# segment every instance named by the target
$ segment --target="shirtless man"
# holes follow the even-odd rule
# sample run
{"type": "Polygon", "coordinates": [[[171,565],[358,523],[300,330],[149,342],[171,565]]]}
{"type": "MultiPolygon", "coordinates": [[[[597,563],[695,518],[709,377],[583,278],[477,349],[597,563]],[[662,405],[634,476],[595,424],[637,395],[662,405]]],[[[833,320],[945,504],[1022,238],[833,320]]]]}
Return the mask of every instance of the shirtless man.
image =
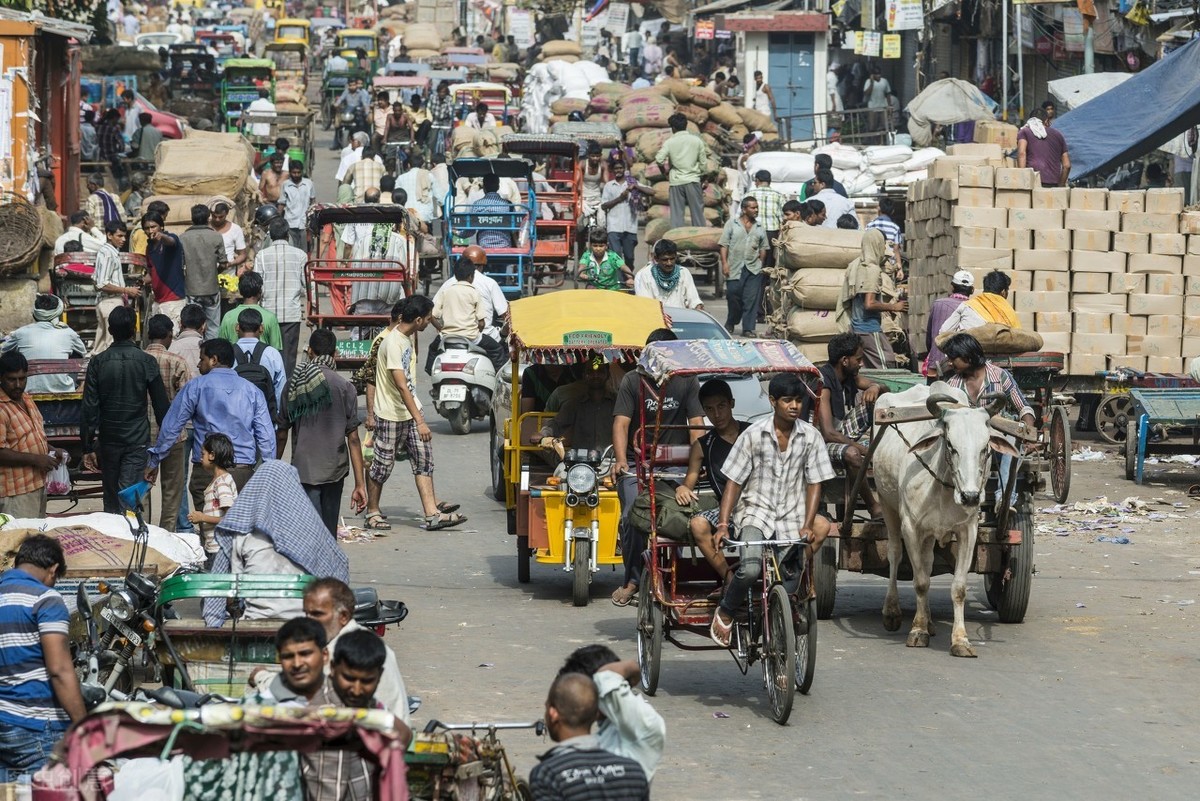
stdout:
{"type": "Polygon", "coordinates": [[[283,182],[289,177],[283,170],[285,153],[277,150],[271,154],[269,164],[264,168],[260,177],[260,193],[265,203],[277,203],[282,195],[283,182]]]}

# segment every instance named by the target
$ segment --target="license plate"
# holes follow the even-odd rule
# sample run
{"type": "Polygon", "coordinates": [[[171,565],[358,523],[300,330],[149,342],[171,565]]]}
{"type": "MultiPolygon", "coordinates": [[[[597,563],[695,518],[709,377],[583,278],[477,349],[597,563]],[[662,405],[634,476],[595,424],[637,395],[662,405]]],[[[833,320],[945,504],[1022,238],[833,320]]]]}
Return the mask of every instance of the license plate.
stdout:
{"type": "Polygon", "coordinates": [[[122,636],[135,646],[141,645],[142,641],[141,635],[129,628],[124,622],[117,619],[115,615],[109,607],[105,606],[100,608],[100,616],[115,627],[122,636]]]}
{"type": "Polygon", "coordinates": [[[450,401],[456,401],[461,402],[466,400],[467,390],[466,386],[457,385],[452,386],[444,386],[440,388],[439,400],[443,402],[450,401]]]}

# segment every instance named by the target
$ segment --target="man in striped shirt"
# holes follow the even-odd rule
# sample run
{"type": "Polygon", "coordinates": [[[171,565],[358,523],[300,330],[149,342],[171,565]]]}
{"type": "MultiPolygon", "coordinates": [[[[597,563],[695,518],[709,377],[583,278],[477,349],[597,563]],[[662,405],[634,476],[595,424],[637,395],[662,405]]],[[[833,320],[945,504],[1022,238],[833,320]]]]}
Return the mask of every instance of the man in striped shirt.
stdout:
{"type": "Polygon", "coordinates": [[[892,251],[895,263],[898,267],[902,264],[901,257],[901,248],[903,241],[903,235],[899,225],[892,219],[895,212],[894,202],[890,198],[884,197],[878,201],[878,216],[866,225],[866,229],[879,229],[889,244],[892,251]]]}
{"type": "Polygon", "coordinates": [[[66,568],[64,552],[58,541],[41,533],[25,538],[17,552],[13,567],[0,575],[0,629],[6,633],[0,646],[0,783],[14,782],[19,775],[31,774],[45,765],[53,747],[71,723],[84,718],[86,711],[68,642],[68,611],[62,598],[52,587],[66,568]]]}

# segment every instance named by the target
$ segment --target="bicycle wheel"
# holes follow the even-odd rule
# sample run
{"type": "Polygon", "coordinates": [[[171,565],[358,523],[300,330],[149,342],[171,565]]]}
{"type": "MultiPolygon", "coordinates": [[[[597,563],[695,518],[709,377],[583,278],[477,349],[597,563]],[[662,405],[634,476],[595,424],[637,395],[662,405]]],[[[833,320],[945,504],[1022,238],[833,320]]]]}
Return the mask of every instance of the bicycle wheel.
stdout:
{"type": "Polygon", "coordinates": [[[775,584],[769,592],[764,633],[764,669],[766,676],[768,697],[771,705],[772,717],[780,726],[787,722],[792,708],[796,686],[795,678],[796,662],[796,637],[793,620],[791,603],[783,584],[775,584]]]}
{"type": "Polygon", "coordinates": [[[651,587],[651,578],[649,571],[645,571],[638,595],[637,636],[638,658],[641,675],[640,683],[642,691],[652,697],[657,691],[661,661],[661,651],[664,629],[663,611],[656,603],[651,587]]]}
{"type": "Polygon", "coordinates": [[[817,638],[817,605],[815,599],[810,599],[803,604],[803,615],[800,608],[796,609],[795,627],[796,637],[795,675],[797,688],[801,694],[809,694],[815,674],[817,638]]]}

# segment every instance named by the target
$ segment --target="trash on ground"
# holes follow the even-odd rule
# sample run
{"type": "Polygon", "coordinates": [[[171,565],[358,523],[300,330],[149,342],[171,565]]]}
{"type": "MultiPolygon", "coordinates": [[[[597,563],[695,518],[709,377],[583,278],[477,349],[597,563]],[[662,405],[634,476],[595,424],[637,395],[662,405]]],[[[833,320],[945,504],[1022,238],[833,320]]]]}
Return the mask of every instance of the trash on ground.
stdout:
{"type": "Polygon", "coordinates": [[[720,719],[727,719],[731,716],[724,712],[718,711],[713,713],[713,718],[720,719]]]}
{"type": "MultiPolygon", "coordinates": [[[[1186,511],[1188,506],[1178,506],[1172,502],[1154,499],[1155,503],[1167,506],[1171,511],[1167,512],[1151,511],[1151,504],[1141,498],[1132,496],[1113,503],[1105,495],[1090,500],[1044,507],[1039,510],[1041,520],[1048,521],[1037,525],[1037,533],[1065,537],[1077,532],[1088,533],[1134,534],[1137,530],[1129,525],[1137,520],[1158,522],[1166,520],[1177,520],[1190,519],[1190,515],[1177,513],[1186,511]]],[[[1093,541],[1109,541],[1101,537],[1093,541]]]]}
{"type": "Polygon", "coordinates": [[[1093,450],[1090,446],[1087,446],[1072,454],[1071,460],[1078,462],[1085,462],[1102,461],[1106,459],[1106,454],[1102,451],[1093,450]]]}
{"type": "Polygon", "coordinates": [[[1101,536],[1095,541],[1116,544],[1131,544],[1131,541],[1128,537],[1122,536],[1115,537],[1101,536]]]}

